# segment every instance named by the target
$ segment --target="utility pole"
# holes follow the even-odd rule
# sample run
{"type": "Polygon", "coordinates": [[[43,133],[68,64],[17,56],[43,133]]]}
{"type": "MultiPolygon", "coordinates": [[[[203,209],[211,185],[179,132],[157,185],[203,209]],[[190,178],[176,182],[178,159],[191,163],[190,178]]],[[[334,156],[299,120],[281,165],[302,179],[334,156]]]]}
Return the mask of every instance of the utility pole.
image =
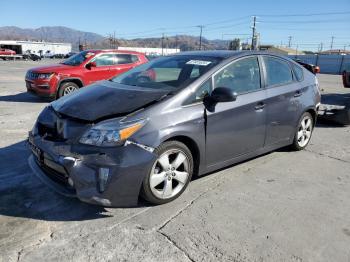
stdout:
{"type": "Polygon", "coordinates": [[[175,39],[175,49],[178,49],[178,37],[176,34],[175,39]]]}
{"type": "Polygon", "coordinates": [[[251,49],[251,50],[255,50],[256,49],[256,45],[255,47],[256,43],[255,44],[256,40],[256,18],[258,17],[254,16],[252,17],[253,19],[252,34],[251,49]]]}
{"type": "Polygon", "coordinates": [[[323,41],[322,43],[321,41],[320,46],[319,52],[322,52],[323,50],[323,41]]]}
{"type": "Polygon", "coordinates": [[[204,27],[205,26],[201,25],[196,26],[200,28],[200,33],[199,46],[199,50],[203,49],[202,48],[202,32],[204,27]]]}
{"type": "Polygon", "coordinates": [[[331,44],[330,49],[333,50],[333,48],[334,38],[336,37],[332,36],[331,39],[331,44]]]}
{"type": "Polygon", "coordinates": [[[289,36],[288,39],[288,47],[291,48],[291,46],[292,36],[289,36]]]}
{"type": "Polygon", "coordinates": [[[161,43],[162,53],[162,57],[164,54],[164,33],[162,33],[161,43]]]}

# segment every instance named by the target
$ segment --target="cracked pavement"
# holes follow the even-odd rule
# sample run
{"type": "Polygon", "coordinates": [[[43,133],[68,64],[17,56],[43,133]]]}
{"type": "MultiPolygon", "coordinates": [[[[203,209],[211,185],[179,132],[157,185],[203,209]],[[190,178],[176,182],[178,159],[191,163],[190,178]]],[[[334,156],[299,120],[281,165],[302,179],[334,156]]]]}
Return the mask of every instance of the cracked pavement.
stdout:
{"type": "MultiPolygon", "coordinates": [[[[25,147],[24,141],[39,112],[48,103],[25,93],[24,78],[25,70],[39,63],[27,61],[0,61],[0,236],[0,261],[190,261],[350,261],[350,128],[318,123],[309,146],[304,152],[293,152],[283,149],[198,178],[192,181],[183,196],[171,203],[160,206],[150,206],[143,202],[136,208],[105,208],[88,205],[75,200],[63,197],[53,192],[33,176],[27,163],[29,152],[25,147]]],[[[340,76],[319,75],[320,86],[328,93],[350,93],[342,87],[340,76]]],[[[53,63],[49,60],[40,63],[53,63]]]]}

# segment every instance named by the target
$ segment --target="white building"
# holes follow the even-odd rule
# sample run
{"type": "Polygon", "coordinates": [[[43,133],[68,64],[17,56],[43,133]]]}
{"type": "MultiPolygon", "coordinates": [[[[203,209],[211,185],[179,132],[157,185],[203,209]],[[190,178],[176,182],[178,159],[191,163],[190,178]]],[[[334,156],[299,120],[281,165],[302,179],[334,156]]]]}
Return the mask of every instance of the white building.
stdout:
{"type": "Polygon", "coordinates": [[[24,41],[0,40],[0,48],[5,48],[10,49],[16,51],[17,54],[23,54],[29,51],[32,53],[39,54],[41,50],[43,55],[44,54],[66,54],[70,52],[71,52],[72,46],[70,43],[58,43],[42,42],[28,41],[24,41]]]}
{"type": "Polygon", "coordinates": [[[134,51],[144,53],[147,55],[167,55],[176,53],[180,52],[180,49],[168,48],[163,48],[163,51],[162,48],[152,48],[134,47],[118,47],[118,50],[134,51]]]}

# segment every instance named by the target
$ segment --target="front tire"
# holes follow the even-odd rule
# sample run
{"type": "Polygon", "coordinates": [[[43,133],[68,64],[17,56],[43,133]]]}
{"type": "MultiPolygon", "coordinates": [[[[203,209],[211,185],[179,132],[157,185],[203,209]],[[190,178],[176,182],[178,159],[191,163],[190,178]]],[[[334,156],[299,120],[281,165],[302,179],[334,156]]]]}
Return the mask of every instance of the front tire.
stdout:
{"type": "Polygon", "coordinates": [[[58,98],[62,97],[63,96],[68,95],[78,90],[79,88],[80,87],[76,84],[72,82],[66,82],[62,84],[61,83],[58,93],[58,98]]]}
{"type": "Polygon", "coordinates": [[[312,116],[309,112],[305,112],[302,116],[298,124],[293,142],[292,146],[292,150],[293,149],[297,151],[304,150],[302,149],[306,148],[310,141],[313,130],[314,125],[314,121],[312,116]]]}
{"type": "Polygon", "coordinates": [[[159,146],[154,152],[157,156],[157,158],[153,164],[152,169],[144,179],[141,193],[144,199],[154,204],[163,204],[172,201],[178,197],[183,193],[191,179],[193,172],[193,158],[191,152],[185,144],[177,141],[168,141],[159,146]]]}

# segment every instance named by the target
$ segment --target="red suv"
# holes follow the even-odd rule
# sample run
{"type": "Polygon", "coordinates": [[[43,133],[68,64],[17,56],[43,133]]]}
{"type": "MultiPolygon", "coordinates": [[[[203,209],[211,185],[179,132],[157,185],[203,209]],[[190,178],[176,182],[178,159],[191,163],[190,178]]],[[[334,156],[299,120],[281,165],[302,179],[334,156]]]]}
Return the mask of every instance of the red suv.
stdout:
{"type": "Polygon", "coordinates": [[[28,71],[25,77],[27,92],[33,92],[42,97],[58,98],[68,94],[86,85],[88,85],[100,80],[108,79],[149,61],[143,53],[129,51],[113,50],[86,50],[72,56],[59,64],[33,68],[28,71]]]}

